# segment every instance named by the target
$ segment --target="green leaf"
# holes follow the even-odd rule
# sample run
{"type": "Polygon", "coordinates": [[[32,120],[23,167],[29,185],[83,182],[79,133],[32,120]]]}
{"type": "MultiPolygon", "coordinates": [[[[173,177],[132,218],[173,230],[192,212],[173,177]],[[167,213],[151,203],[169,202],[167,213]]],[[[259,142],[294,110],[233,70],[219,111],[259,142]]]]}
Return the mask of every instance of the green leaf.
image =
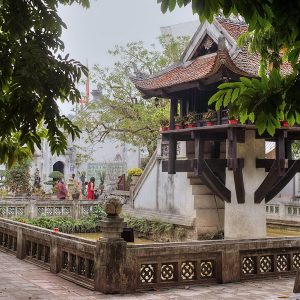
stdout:
{"type": "Polygon", "coordinates": [[[227,91],[222,91],[224,90],[216,92],[210,99],[209,98],[208,105],[210,105],[217,101],[221,98],[223,98],[223,97],[226,92],[227,91]]]}
{"type": "Polygon", "coordinates": [[[176,4],[176,0],[169,0],[169,9],[171,13],[175,8],[176,4]]]}
{"type": "Polygon", "coordinates": [[[227,91],[227,92],[224,98],[224,105],[223,103],[224,107],[227,107],[230,102],[232,93],[232,89],[228,90],[227,91]]]}
{"type": "Polygon", "coordinates": [[[235,88],[232,94],[231,101],[232,103],[236,101],[237,97],[239,96],[240,90],[239,88],[235,88]]]}
{"type": "Polygon", "coordinates": [[[250,79],[245,77],[241,77],[240,79],[241,81],[246,87],[251,88],[253,87],[252,83],[250,79]]]}
{"type": "Polygon", "coordinates": [[[161,5],[161,9],[162,13],[166,13],[168,9],[169,5],[169,0],[162,0],[161,5]]]}

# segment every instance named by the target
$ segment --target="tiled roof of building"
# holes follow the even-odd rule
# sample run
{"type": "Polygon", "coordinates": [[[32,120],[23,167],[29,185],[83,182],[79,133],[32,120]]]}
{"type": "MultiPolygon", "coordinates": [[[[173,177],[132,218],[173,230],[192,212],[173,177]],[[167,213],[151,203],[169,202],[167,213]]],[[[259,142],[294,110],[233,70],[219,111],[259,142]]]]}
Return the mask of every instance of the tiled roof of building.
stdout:
{"type": "Polygon", "coordinates": [[[183,83],[191,82],[196,80],[208,78],[214,74],[219,70],[222,65],[224,65],[233,72],[242,76],[248,76],[248,74],[242,70],[241,70],[234,64],[230,58],[228,52],[219,51],[214,53],[208,54],[204,56],[200,56],[193,60],[189,62],[175,65],[166,72],[163,72],[159,74],[150,76],[146,79],[132,78],[132,80],[136,86],[140,89],[145,91],[148,90],[157,89],[177,85],[183,83]]]}
{"type": "MultiPolygon", "coordinates": [[[[236,74],[240,76],[257,77],[259,68],[259,55],[255,54],[249,54],[246,46],[239,49],[237,54],[231,58],[226,50],[200,56],[187,62],[181,62],[170,67],[157,74],[146,77],[135,78],[131,78],[138,89],[144,92],[178,85],[182,83],[192,82],[198,80],[206,78],[216,73],[218,69],[222,65],[224,65],[236,74]]],[[[216,20],[229,35],[236,41],[239,36],[247,31],[248,27],[243,21],[235,21],[228,19],[218,17],[216,20]]],[[[289,64],[283,64],[282,69],[283,73],[289,73],[291,69],[289,64]]]]}

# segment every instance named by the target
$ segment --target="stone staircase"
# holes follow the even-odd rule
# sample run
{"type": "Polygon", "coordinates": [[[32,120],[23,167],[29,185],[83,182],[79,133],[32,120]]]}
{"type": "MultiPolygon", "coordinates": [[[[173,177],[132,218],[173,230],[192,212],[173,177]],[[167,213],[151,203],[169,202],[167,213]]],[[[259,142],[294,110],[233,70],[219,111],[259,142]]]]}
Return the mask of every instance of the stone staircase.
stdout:
{"type": "MultiPolygon", "coordinates": [[[[189,180],[192,193],[193,201],[195,212],[195,227],[198,237],[208,232],[215,233],[220,231],[224,229],[224,202],[211,192],[211,191],[201,178],[201,176],[195,176],[193,172],[188,172],[187,177],[189,180]]],[[[191,143],[189,146],[187,143],[187,158],[194,158],[194,145],[191,143]]],[[[209,146],[205,145],[205,152],[209,153],[209,146]]]]}
{"type": "Polygon", "coordinates": [[[203,182],[200,175],[198,178],[194,173],[187,173],[187,177],[189,178],[192,194],[195,212],[195,229],[198,236],[208,232],[215,233],[223,230],[224,224],[224,202],[211,192],[211,191],[203,182]]]}

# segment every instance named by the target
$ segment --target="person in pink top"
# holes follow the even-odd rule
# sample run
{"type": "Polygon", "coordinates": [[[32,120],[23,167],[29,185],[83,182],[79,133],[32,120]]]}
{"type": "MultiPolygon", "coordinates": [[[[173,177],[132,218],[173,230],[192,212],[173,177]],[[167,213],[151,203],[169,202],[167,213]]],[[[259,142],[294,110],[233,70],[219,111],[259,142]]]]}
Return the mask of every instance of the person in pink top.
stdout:
{"type": "Polygon", "coordinates": [[[57,197],[59,200],[63,200],[66,199],[67,194],[67,190],[65,185],[61,179],[60,178],[57,182],[56,186],[57,190],[57,197]]]}

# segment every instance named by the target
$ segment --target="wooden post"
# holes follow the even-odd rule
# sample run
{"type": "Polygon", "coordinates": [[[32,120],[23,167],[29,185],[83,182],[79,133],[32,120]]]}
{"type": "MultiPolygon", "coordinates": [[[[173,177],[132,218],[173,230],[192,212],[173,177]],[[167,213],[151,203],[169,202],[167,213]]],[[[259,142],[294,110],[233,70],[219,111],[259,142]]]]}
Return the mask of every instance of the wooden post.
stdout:
{"type": "Polygon", "coordinates": [[[195,134],[195,158],[197,161],[197,165],[195,169],[195,175],[199,176],[202,172],[203,171],[201,168],[201,162],[204,158],[204,140],[198,135],[200,134],[195,134]]]}
{"type": "Polygon", "coordinates": [[[279,130],[278,139],[277,137],[276,146],[276,157],[278,168],[278,172],[280,176],[284,174],[286,165],[285,166],[286,152],[285,139],[287,136],[287,131],[285,130],[279,130]]]}
{"type": "Polygon", "coordinates": [[[177,142],[174,136],[171,134],[169,137],[169,150],[168,167],[168,174],[175,174],[176,172],[176,166],[177,146],[177,142]]]}
{"type": "Polygon", "coordinates": [[[170,115],[170,130],[174,130],[175,128],[175,120],[174,118],[177,113],[177,109],[178,103],[177,99],[173,98],[171,98],[170,115]]]}
{"type": "Polygon", "coordinates": [[[186,99],[181,99],[180,102],[180,114],[181,116],[185,116],[187,115],[186,104],[186,99]]]}

